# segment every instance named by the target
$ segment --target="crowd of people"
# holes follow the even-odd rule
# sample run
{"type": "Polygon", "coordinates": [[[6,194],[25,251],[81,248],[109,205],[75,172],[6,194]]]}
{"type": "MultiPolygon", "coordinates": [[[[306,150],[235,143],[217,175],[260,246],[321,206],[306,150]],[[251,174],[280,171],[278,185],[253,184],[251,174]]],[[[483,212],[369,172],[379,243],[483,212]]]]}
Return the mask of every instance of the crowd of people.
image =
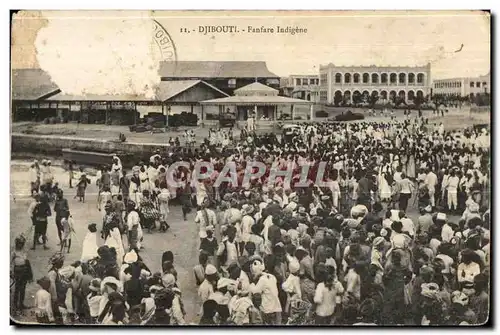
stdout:
{"type": "MultiPolygon", "coordinates": [[[[468,325],[485,323],[489,318],[490,250],[490,136],[487,129],[445,130],[443,125],[430,125],[419,117],[402,121],[347,123],[311,123],[302,125],[298,134],[289,137],[245,131],[238,141],[215,131],[197,147],[191,145],[185,150],[179,147],[155,152],[147,162],[140,162],[128,171],[115,156],[112,165],[102,168],[97,177],[99,192],[97,209],[102,212],[102,224],[89,223],[80,261],[65,265],[63,254],[71,248],[72,216],[63,192],[36,162],[31,167],[31,187],[34,200],[28,211],[34,227],[33,249],[46,241],[47,218],[54,212],[61,248],[49,261],[50,271],[38,281],[39,289],[34,298],[38,323],[144,324],[181,325],[187,323],[181,290],[197,290],[200,303],[197,323],[204,325],[307,325],[468,325]],[[170,207],[174,205],[180,205],[185,221],[194,208],[194,222],[199,230],[199,263],[192,269],[197,287],[185,287],[179,281],[172,251],[165,252],[161,260],[162,271],[154,274],[141,259],[145,232],[168,231],[170,207]],[[177,161],[187,161],[193,168],[197,161],[210,162],[214,168],[212,175],[202,180],[193,179],[192,169],[181,167],[175,173],[176,180],[185,183],[181,188],[168,185],[167,168],[177,161]],[[247,164],[252,161],[264,162],[268,168],[264,175],[243,184],[247,164]],[[228,162],[236,166],[238,185],[226,182],[216,186],[214,182],[228,162]],[[290,176],[268,181],[275,167],[280,170],[291,170],[290,176]],[[306,187],[297,187],[304,164],[309,166],[306,187]],[[319,185],[316,178],[321,162],[326,162],[326,170],[319,185]],[[414,208],[419,212],[415,218],[407,213],[414,208]],[[106,243],[98,248],[98,234],[106,243]]],[[[17,309],[24,308],[24,289],[33,276],[25,251],[26,237],[16,238],[13,256],[14,303],[17,309]]],[[[85,190],[90,181],[82,170],[70,177],[76,180],[76,197],[85,202],[85,190]]]]}

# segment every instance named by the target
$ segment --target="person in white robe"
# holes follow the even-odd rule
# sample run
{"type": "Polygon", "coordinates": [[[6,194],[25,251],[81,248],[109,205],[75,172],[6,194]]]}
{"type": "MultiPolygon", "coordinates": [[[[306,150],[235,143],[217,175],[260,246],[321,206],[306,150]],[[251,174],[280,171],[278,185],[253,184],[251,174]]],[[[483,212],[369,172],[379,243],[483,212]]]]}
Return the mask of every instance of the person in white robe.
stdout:
{"type": "Polygon", "coordinates": [[[159,207],[161,218],[162,221],[167,222],[167,220],[169,212],[169,203],[171,196],[170,192],[165,184],[162,184],[160,188],[160,193],[158,196],[159,203],[159,207]]]}
{"type": "Polygon", "coordinates": [[[140,188],[141,192],[145,190],[151,191],[151,185],[147,171],[142,167],[141,166],[141,170],[139,173],[139,177],[141,185],[140,188]]]}
{"type": "Polygon", "coordinates": [[[120,268],[121,267],[123,259],[125,253],[122,240],[120,231],[119,230],[117,226],[110,231],[110,233],[105,242],[105,246],[106,245],[111,248],[111,247],[115,248],[116,253],[117,257],[117,264],[120,268]]]}
{"type": "Polygon", "coordinates": [[[113,162],[111,170],[114,171],[118,171],[119,173],[119,177],[122,178],[123,176],[123,169],[121,161],[119,157],[115,155],[114,157],[113,155],[113,162]]]}
{"type": "Polygon", "coordinates": [[[97,241],[97,227],[95,223],[88,224],[88,231],[83,241],[82,246],[82,251],[81,255],[80,260],[83,263],[95,258],[99,256],[97,252],[98,248],[97,241]]]}

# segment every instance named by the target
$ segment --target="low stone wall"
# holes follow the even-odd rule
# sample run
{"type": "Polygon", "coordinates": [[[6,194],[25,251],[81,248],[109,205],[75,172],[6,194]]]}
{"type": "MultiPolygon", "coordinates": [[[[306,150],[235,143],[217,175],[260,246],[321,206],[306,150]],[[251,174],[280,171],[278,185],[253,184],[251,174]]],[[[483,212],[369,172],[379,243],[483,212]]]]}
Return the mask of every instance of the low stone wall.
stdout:
{"type": "Polygon", "coordinates": [[[128,163],[128,161],[132,161],[136,162],[141,159],[149,159],[154,150],[168,147],[162,144],[148,143],[118,142],[95,139],[68,137],[70,136],[36,135],[13,133],[11,137],[11,147],[12,153],[30,153],[40,155],[40,154],[54,157],[58,157],[62,156],[62,149],[68,149],[106,153],[112,153],[117,154],[121,157],[124,164],[128,163]]]}

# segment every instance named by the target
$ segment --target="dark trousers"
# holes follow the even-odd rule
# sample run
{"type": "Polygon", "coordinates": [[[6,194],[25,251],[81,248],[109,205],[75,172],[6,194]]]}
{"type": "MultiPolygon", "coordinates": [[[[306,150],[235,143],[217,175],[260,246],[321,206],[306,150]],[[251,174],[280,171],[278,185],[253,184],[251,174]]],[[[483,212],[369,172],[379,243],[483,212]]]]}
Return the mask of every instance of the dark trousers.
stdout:
{"type": "Polygon", "coordinates": [[[23,305],[24,305],[25,293],[27,282],[25,279],[21,278],[17,277],[19,278],[15,278],[14,291],[14,300],[13,304],[16,309],[22,309],[23,305]]]}
{"type": "Polygon", "coordinates": [[[57,229],[58,236],[61,244],[62,244],[62,235],[63,227],[61,222],[62,218],[61,216],[57,215],[56,216],[55,221],[57,229]]]}
{"type": "Polygon", "coordinates": [[[47,238],[46,237],[47,225],[47,221],[35,221],[34,228],[33,248],[35,248],[39,237],[42,236],[43,244],[45,246],[47,238]]]}
{"type": "Polygon", "coordinates": [[[400,193],[399,200],[399,210],[406,211],[408,206],[408,202],[411,197],[411,194],[409,193],[400,193]]]}

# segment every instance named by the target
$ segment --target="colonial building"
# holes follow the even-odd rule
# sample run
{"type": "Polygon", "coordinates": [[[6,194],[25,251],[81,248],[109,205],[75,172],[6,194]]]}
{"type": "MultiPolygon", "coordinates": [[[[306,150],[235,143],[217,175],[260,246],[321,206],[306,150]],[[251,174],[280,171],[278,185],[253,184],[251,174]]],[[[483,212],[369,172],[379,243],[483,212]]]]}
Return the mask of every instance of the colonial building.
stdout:
{"type": "Polygon", "coordinates": [[[455,96],[468,97],[472,98],[477,95],[491,92],[491,84],[490,73],[482,76],[474,77],[465,77],[441,79],[433,81],[433,95],[455,96]]]}
{"type": "MultiPolygon", "coordinates": [[[[219,107],[219,114],[226,113],[234,113],[237,121],[242,122],[246,121],[250,116],[254,118],[257,125],[264,126],[271,126],[278,120],[290,119],[295,121],[297,114],[297,107],[305,107],[308,111],[308,115],[307,119],[313,120],[313,104],[307,100],[278,96],[279,90],[270,87],[258,82],[255,82],[234,91],[235,96],[206,100],[200,102],[202,106],[209,107],[219,107]]],[[[299,118],[304,121],[307,118],[299,118]]]]}
{"type": "Polygon", "coordinates": [[[197,114],[200,122],[209,116],[219,114],[218,106],[207,105],[203,106],[198,102],[206,100],[228,97],[237,89],[256,82],[275,89],[279,89],[279,76],[269,71],[265,62],[255,61],[180,61],[176,62],[161,62],[159,71],[161,82],[157,89],[156,97],[152,99],[138,96],[115,95],[101,96],[87,95],[83,96],[63,94],[51,80],[49,75],[41,69],[12,70],[12,109],[14,121],[29,120],[40,121],[53,116],[65,117],[73,121],[96,123],[110,122],[109,118],[118,124],[132,124],[145,115],[161,114],[165,115],[178,114],[184,112],[197,114]]]}
{"type": "Polygon", "coordinates": [[[179,61],[175,62],[162,62],[159,71],[162,81],[187,80],[202,80],[225,92],[230,95],[233,95],[234,90],[255,82],[258,82],[273,88],[279,89],[280,77],[269,71],[265,62],[261,61],[179,61]]]}
{"type": "Polygon", "coordinates": [[[315,102],[319,102],[319,79],[318,75],[290,75],[289,77],[283,78],[282,83],[282,90],[284,95],[291,97],[310,101],[315,102]]]}
{"type": "Polygon", "coordinates": [[[319,75],[319,84],[320,88],[319,97],[320,102],[330,104],[367,102],[369,96],[376,97],[380,102],[389,101],[410,103],[418,96],[424,98],[431,93],[431,67],[430,63],[425,66],[405,67],[396,66],[386,67],[371,65],[373,66],[338,66],[331,64],[320,66],[319,75]]]}

